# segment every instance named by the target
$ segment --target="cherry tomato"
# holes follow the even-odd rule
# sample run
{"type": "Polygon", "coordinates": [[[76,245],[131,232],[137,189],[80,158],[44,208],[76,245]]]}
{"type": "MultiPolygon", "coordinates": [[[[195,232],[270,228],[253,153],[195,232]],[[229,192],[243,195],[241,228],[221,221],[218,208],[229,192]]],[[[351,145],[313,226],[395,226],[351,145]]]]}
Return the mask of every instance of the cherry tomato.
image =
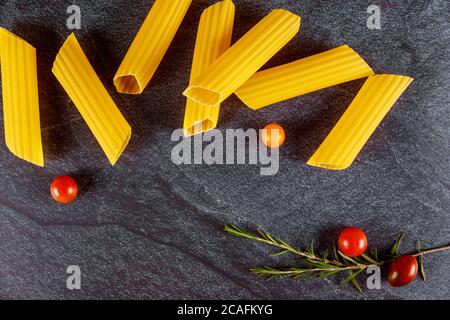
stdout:
{"type": "Polygon", "coordinates": [[[75,200],[77,196],[78,192],[78,187],[76,181],[72,177],[68,176],[60,176],[55,178],[51,184],[50,190],[52,196],[55,201],[65,204],[67,204],[75,200]]]}
{"type": "Polygon", "coordinates": [[[392,287],[401,287],[406,285],[412,282],[416,278],[418,271],[418,264],[417,259],[413,256],[401,256],[397,258],[390,266],[388,273],[388,281],[392,287]]]}
{"type": "Polygon", "coordinates": [[[367,238],[365,234],[361,229],[354,227],[350,227],[345,229],[340,233],[338,241],[338,245],[341,252],[350,257],[355,257],[359,256],[365,252],[367,248],[368,244],[367,238]]]}
{"type": "Polygon", "coordinates": [[[279,148],[284,143],[285,139],[285,132],[283,128],[279,125],[274,123],[268,125],[263,129],[262,134],[262,140],[265,145],[270,148],[279,148]]]}

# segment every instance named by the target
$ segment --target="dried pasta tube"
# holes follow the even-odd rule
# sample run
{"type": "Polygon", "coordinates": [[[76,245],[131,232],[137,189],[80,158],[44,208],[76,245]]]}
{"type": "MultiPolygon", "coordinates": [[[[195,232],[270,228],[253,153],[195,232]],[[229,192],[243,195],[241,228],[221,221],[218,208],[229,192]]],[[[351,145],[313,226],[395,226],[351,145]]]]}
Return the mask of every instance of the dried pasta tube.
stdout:
{"type": "Polygon", "coordinates": [[[114,78],[114,83],[118,92],[129,94],[141,94],[148,84],[159,66],[184,18],[193,0],[156,0],[130,47],[114,78]]]}
{"type": "Polygon", "coordinates": [[[60,50],[55,60],[52,71],[67,93],[86,122],[105,153],[111,164],[115,164],[126,147],[131,137],[131,128],[110,96],[92,67],[73,33],[67,39],[60,50]]]}
{"type": "MultiPolygon", "coordinates": [[[[231,0],[225,0],[214,5],[205,10],[202,15],[200,21],[195,48],[191,74],[191,81],[195,80],[206,68],[226,51],[230,47],[233,29],[235,13],[235,6],[231,0]]],[[[188,98],[187,101],[183,128],[186,136],[189,136],[211,130],[217,126],[220,108],[220,104],[209,107],[194,101],[188,98]]]]}
{"type": "Polygon", "coordinates": [[[267,62],[272,57],[292,39],[299,32],[301,17],[285,10],[278,9],[273,11],[263,19],[210,66],[203,71],[201,75],[191,82],[190,86],[185,90],[184,95],[195,101],[208,106],[215,106],[222,102],[241,86],[267,62]]]}
{"type": "Polygon", "coordinates": [[[287,64],[262,71],[255,74],[244,84],[235,93],[246,105],[255,110],[289,99],[339,84],[374,75],[373,71],[370,67],[356,52],[346,45],[287,64]]]}
{"type": "Polygon", "coordinates": [[[392,75],[376,75],[369,77],[352,103],[325,140],[308,162],[308,165],[320,167],[333,170],[342,170],[348,168],[353,162],[363,147],[389,111],[414,79],[406,76],[392,75]]]}
{"type": "Polygon", "coordinates": [[[0,54],[2,81],[3,109],[4,115],[4,125],[6,145],[11,152],[18,157],[29,162],[42,167],[44,166],[44,162],[40,122],[38,90],[36,49],[28,43],[5,29],[0,28],[0,54]]]}

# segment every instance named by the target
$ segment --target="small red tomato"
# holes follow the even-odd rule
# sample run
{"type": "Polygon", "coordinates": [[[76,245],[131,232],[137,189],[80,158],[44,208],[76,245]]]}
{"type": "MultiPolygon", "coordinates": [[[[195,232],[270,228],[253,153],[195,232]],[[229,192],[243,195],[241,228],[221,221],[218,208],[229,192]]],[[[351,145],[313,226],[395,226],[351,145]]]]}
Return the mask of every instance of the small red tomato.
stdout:
{"type": "Polygon", "coordinates": [[[338,245],[341,252],[350,257],[355,257],[359,256],[365,252],[367,248],[368,244],[367,238],[365,234],[361,229],[354,227],[350,227],[345,229],[340,233],[338,241],[338,245]]]}
{"type": "Polygon", "coordinates": [[[416,278],[418,271],[418,264],[417,259],[413,256],[401,256],[397,258],[390,266],[388,273],[388,281],[392,287],[401,287],[406,285],[412,282],[416,278]]]}
{"type": "Polygon", "coordinates": [[[76,181],[72,177],[68,176],[60,176],[55,178],[51,184],[50,190],[52,196],[55,201],[65,204],[67,204],[75,200],[77,196],[78,192],[78,187],[76,181]]]}
{"type": "Polygon", "coordinates": [[[285,132],[283,128],[279,125],[274,123],[268,125],[263,129],[262,134],[262,140],[265,145],[270,148],[279,148],[284,143],[285,139],[285,132]]]}

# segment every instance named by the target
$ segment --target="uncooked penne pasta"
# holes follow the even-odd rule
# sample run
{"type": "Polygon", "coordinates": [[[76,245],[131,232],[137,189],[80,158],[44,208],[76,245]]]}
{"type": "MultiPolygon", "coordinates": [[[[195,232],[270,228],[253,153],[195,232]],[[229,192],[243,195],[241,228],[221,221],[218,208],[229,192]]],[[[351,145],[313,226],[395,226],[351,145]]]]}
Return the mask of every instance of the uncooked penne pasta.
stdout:
{"type": "MultiPolygon", "coordinates": [[[[233,29],[235,12],[235,6],[231,0],[225,0],[210,7],[204,11],[201,17],[197,37],[191,73],[191,82],[200,75],[206,68],[226,51],[230,47],[233,29]]],[[[189,136],[208,131],[216,127],[219,115],[220,104],[211,107],[203,105],[188,98],[187,100],[184,123],[185,136],[189,136]]]]}
{"type": "Polygon", "coordinates": [[[2,79],[3,109],[4,115],[4,125],[6,145],[13,154],[20,158],[39,166],[44,167],[44,162],[40,123],[38,89],[36,51],[36,49],[22,39],[0,27],[0,56],[2,79]]]}
{"type": "Polygon", "coordinates": [[[105,153],[111,164],[115,164],[126,147],[131,137],[131,128],[110,96],[92,67],[73,33],[67,39],[62,47],[55,60],[52,71],[72,100],[94,135],[105,153]]]}
{"type": "Polygon", "coordinates": [[[309,165],[335,170],[342,170],[348,168],[353,162],[363,147],[389,111],[413,80],[412,78],[404,76],[392,75],[377,75],[369,77],[352,103],[325,140],[308,162],[309,165]]]}
{"type": "Polygon", "coordinates": [[[346,45],[290,63],[256,73],[244,84],[235,93],[246,105],[255,110],[289,99],[339,84],[374,75],[373,71],[369,66],[356,52],[346,45]]]}
{"type": "Polygon", "coordinates": [[[130,47],[114,78],[114,84],[119,92],[129,94],[138,94],[142,93],[150,81],[160,64],[184,18],[190,5],[193,0],[156,0],[148,15],[130,47]]]}
{"type": "Polygon", "coordinates": [[[286,10],[277,9],[273,11],[262,20],[210,66],[197,78],[193,81],[184,93],[190,99],[208,106],[214,106],[222,102],[242,85],[298,33],[300,26],[300,17],[286,10]]]}

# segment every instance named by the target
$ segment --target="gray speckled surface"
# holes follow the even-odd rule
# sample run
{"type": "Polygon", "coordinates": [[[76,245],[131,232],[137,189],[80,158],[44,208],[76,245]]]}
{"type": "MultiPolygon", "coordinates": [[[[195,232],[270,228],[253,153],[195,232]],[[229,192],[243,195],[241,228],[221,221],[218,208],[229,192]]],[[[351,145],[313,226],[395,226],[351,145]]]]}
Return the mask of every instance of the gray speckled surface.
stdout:
{"type": "Polygon", "coordinates": [[[250,111],[233,96],[223,104],[219,128],[259,128],[270,122],[280,122],[285,128],[289,139],[282,150],[280,173],[273,177],[261,177],[255,166],[176,166],[171,163],[171,132],[182,125],[184,98],[181,93],[187,84],[198,20],[202,10],[214,1],[195,0],[163,63],[144,94],[134,97],[117,94],[112,85],[113,75],[153,1],[142,0],[86,1],[0,0],[0,24],[28,40],[38,48],[41,113],[47,167],[40,169],[17,159],[0,142],[0,298],[156,298],[342,299],[450,299],[450,254],[446,253],[427,257],[428,283],[417,281],[403,289],[392,289],[383,281],[381,290],[367,290],[362,296],[349,287],[337,285],[339,278],[306,282],[279,280],[268,283],[247,273],[249,266],[262,264],[283,265],[296,262],[287,258],[268,258],[269,248],[227,236],[222,230],[223,224],[232,223],[252,228],[259,227],[299,245],[310,243],[313,238],[322,246],[332,243],[338,229],[344,225],[358,225],[366,230],[372,246],[387,249],[400,230],[408,233],[405,248],[413,249],[414,240],[421,239],[424,246],[442,245],[450,240],[449,154],[450,6],[447,0],[397,1],[357,0],[343,1],[237,0],[235,40],[273,8],[286,8],[302,15],[302,32],[268,64],[277,65],[347,43],[357,51],[379,72],[406,74],[417,78],[379,128],[351,168],[343,172],[333,172],[308,167],[305,163],[349,104],[363,82],[357,81],[288,101],[259,112],[250,111]],[[133,139],[115,168],[111,167],[89,130],[50,71],[54,57],[69,32],[65,25],[67,7],[74,2],[82,8],[83,29],[76,33],[91,62],[133,128],[133,139]],[[50,199],[48,188],[53,176],[72,173],[79,181],[81,196],[70,206],[60,206],[50,199]],[[366,28],[366,8],[373,3],[382,5],[382,31],[373,31],[366,28]],[[66,290],[66,267],[73,264],[80,265],[83,274],[81,291],[66,290]]]}

